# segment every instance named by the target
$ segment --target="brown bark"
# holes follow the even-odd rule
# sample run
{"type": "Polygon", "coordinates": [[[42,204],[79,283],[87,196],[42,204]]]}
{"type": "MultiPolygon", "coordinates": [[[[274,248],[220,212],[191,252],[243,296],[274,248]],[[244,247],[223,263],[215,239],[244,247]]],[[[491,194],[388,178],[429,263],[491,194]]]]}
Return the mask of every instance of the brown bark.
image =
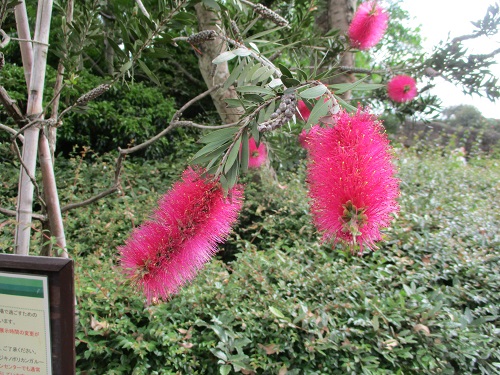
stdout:
{"type": "MultiPolygon", "coordinates": [[[[346,35],[351,21],[353,17],[356,7],[356,0],[327,0],[327,11],[317,19],[318,26],[325,32],[326,32],[332,29],[338,29],[341,31],[341,35],[346,35]]],[[[352,83],[356,80],[354,74],[350,73],[346,73],[334,77],[332,81],[327,83],[352,83]]],[[[354,66],[354,53],[347,52],[339,57],[339,66],[354,66]]],[[[351,96],[351,92],[347,92],[341,96],[345,99],[350,99],[351,96]]]]}
{"type": "MultiPolygon", "coordinates": [[[[224,84],[230,74],[227,62],[216,65],[212,64],[212,60],[227,49],[227,44],[217,37],[214,41],[205,41],[199,48],[202,54],[199,57],[199,67],[205,82],[209,89],[215,86],[224,84]]],[[[237,122],[243,113],[243,108],[227,108],[224,99],[236,99],[237,95],[233,87],[227,90],[221,89],[212,92],[211,96],[215,106],[223,122],[227,124],[237,122]]],[[[195,5],[199,26],[199,30],[214,30],[219,32],[221,23],[216,14],[208,10],[202,3],[195,5]]]]}

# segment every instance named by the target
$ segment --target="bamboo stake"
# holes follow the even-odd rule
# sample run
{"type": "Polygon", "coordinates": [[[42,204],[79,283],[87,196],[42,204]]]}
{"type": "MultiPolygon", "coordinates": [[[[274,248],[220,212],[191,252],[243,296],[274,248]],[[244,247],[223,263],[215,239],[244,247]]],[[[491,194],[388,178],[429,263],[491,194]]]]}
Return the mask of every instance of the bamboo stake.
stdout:
{"type": "Polygon", "coordinates": [[[26,6],[25,2],[21,0],[18,5],[14,8],[16,23],[17,32],[20,39],[24,40],[19,43],[20,47],[25,77],[28,91],[28,93],[30,89],[31,73],[33,62],[33,57],[32,44],[27,40],[31,40],[31,36],[29,26],[27,15],[26,6]]]}
{"type": "MultiPolygon", "coordinates": [[[[34,175],[36,164],[38,143],[40,130],[38,126],[31,126],[24,132],[25,139],[22,156],[22,160],[27,170],[21,167],[19,185],[17,215],[17,225],[15,235],[15,253],[21,255],[28,255],[30,242],[31,232],[32,210],[34,186],[29,177],[29,174],[34,175]]],[[[38,6],[34,40],[41,43],[34,43],[33,48],[33,63],[31,71],[31,79],[29,85],[29,90],[27,110],[27,117],[32,118],[42,116],[43,106],[42,108],[43,90],[45,81],[46,61],[50,28],[50,24],[53,4],[52,0],[40,0],[38,6]]],[[[20,23],[27,22],[25,15],[21,15],[19,19],[20,23]]]]}

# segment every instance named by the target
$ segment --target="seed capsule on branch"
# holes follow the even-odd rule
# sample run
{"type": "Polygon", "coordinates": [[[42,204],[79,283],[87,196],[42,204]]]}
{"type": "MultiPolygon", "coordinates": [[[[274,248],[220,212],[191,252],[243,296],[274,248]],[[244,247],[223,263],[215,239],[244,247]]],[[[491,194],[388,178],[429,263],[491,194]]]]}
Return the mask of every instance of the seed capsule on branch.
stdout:
{"type": "Polygon", "coordinates": [[[296,100],[295,93],[291,93],[285,94],[282,97],[279,105],[275,112],[271,114],[270,119],[258,125],[259,132],[271,131],[277,128],[282,126],[292,118],[295,112],[296,100]]]}
{"type": "Polygon", "coordinates": [[[251,6],[255,9],[253,10],[262,17],[271,21],[279,26],[288,26],[288,21],[273,11],[261,4],[255,4],[251,6]]]}
{"type": "Polygon", "coordinates": [[[187,42],[190,44],[194,45],[198,45],[206,41],[214,40],[217,36],[217,32],[214,30],[204,30],[200,32],[192,35],[187,38],[187,42]]]}
{"type": "Polygon", "coordinates": [[[82,106],[95,99],[110,89],[111,85],[109,84],[102,84],[87,93],[78,98],[76,102],[76,105],[82,106]]]}

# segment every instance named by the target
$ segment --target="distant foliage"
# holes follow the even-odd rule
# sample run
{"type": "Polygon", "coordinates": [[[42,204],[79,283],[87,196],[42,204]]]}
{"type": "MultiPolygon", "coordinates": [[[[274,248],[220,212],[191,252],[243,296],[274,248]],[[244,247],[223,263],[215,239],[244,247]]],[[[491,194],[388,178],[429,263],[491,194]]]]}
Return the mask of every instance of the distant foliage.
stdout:
{"type": "MultiPolygon", "coordinates": [[[[70,113],[58,130],[57,149],[67,155],[75,148],[89,147],[97,153],[104,153],[115,150],[119,147],[123,148],[141,143],[154,136],[166,127],[175,111],[176,105],[174,99],[165,95],[161,88],[148,86],[140,81],[130,85],[115,85],[109,91],[79,110],[70,113]]],[[[66,81],[67,85],[63,91],[63,102],[62,107],[70,105],[82,95],[105,81],[103,78],[82,71],[78,77],[72,77],[66,81]]],[[[24,77],[22,68],[14,66],[8,66],[2,72],[2,84],[23,108],[26,104],[26,94],[24,90],[24,77]]],[[[195,134],[194,130],[179,129],[178,131],[161,139],[147,149],[143,156],[159,158],[172,150],[174,142],[183,141],[183,134],[189,133],[195,134]]],[[[48,82],[46,94],[47,99],[52,95],[51,83],[55,78],[55,70],[49,69],[47,78],[48,82]]],[[[7,122],[7,116],[0,107],[0,122],[7,122]]],[[[4,132],[0,132],[0,137],[7,139],[8,135],[4,132]]]]}

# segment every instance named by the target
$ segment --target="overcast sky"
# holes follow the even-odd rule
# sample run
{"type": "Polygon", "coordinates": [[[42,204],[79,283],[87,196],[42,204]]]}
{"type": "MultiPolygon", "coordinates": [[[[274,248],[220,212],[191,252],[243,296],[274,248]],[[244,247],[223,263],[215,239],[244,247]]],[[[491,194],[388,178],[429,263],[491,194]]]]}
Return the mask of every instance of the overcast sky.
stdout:
{"type": "MultiPolygon", "coordinates": [[[[403,9],[408,10],[414,18],[411,22],[421,25],[421,34],[425,38],[424,47],[429,50],[441,40],[446,40],[449,34],[452,38],[470,33],[475,27],[469,23],[483,18],[489,5],[495,4],[495,0],[404,0],[401,5],[403,9]]],[[[443,107],[462,104],[470,104],[475,106],[488,118],[500,118],[500,100],[494,103],[476,96],[467,96],[462,94],[460,89],[439,78],[439,83],[433,91],[443,102],[443,107]]],[[[477,39],[466,45],[472,47],[475,53],[488,53],[500,47],[500,35],[492,38],[483,38],[477,39]]],[[[497,63],[492,69],[497,77],[500,77],[500,55],[496,56],[497,63]]]]}

